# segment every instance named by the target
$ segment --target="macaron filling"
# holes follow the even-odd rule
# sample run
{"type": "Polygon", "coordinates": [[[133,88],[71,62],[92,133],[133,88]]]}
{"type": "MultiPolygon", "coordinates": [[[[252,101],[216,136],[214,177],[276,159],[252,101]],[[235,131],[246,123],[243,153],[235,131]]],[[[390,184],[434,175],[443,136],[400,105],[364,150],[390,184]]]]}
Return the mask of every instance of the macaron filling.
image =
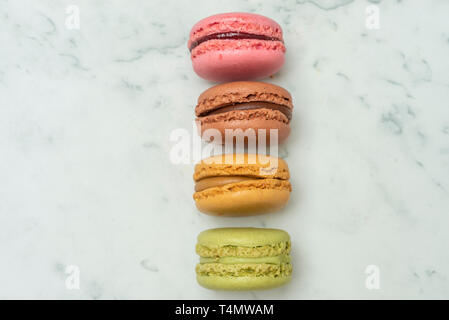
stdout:
{"type": "Polygon", "coordinates": [[[290,241],[283,241],[277,243],[262,245],[254,247],[250,247],[230,245],[214,246],[211,245],[197,244],[196,249],[197,254],[201,257],[213,257],[211,258],[220,257],[244,257],[248,258],[250,257],[255,258],[259,257],[274,256],[285,255],[289,254],[291,249],[291,245],[290,241]]]}
{"type": "Polygon", "coordinates": [[[257,177],[241,176],[218,176],[216,177],[211,177],[202,179],[198,181],[196,181],[195,186],[195,191],[197,192],[202,191],[206,189],[216,187],[220,187],[228,184],[251,180],[256,180],[261,179],[257,177]]]}
{"type": "Polygon", "coordinates": [[[206,246],[197,244],[197,252],[200,256],[200,260],[196,267],[196,271],[199,276],[241,277],[287,277],[291,275],[292,271],[290,252],[290,241],[282,242],[253,247],[225,245],[217,247],[206,246]]]}
{"type": "Polygon", "coordinates": [[[257,264],[252,263],[236,264],[207,263],[206,263],[199,263],[196,267],[196,272],[198,276],[208,276],[231,277],[265,277],[278,278],[291,276],[292,272],[292,266],[290,263],[278,264],[280,265],[263,263],[257,264]]]}
{"type": "Polygon", "coordinates": [[[289,122],[292,116],[292,112],[290,108],[286,106],[273,103],[269,102],[257,101],[253,101],[251,102],[237,103],[224,105],[219,107],[218,108],[204,113],[199,116],[206,116],[224,113],[234,111],[248,110],[263,109],[276,110],[280,112],[286,116],[289,122]]]}
{"type": "Polygon", "coordinates": [[[232,40],[251,39],[269,41],[278,41],[284,43],[281,39],[264,35],[241,32],[235,31],[237,32],[227,32],[210,34],[202,37],[192,42],[189,48],[190,52],[191,51],[200,44],[210,40],[232,40]]]}
{"type": "Polygon", "coordinates": [[[200,263],[210,263],[233,264],[263,264],[261,263],[270,264],[274,264],[279,265],[289,263],[291,259],[289,255],[284,254],[276,256],[254,257],[200,257],[200,263]]]}

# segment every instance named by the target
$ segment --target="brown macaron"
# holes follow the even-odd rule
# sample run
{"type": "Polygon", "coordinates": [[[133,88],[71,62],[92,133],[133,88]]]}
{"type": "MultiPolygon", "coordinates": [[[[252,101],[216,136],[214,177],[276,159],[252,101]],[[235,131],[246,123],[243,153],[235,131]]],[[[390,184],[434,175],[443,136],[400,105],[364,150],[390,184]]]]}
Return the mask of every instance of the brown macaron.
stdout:
{"type": "Polygon", "coordinates": [[[278,86],[269,83],[248,81],[240,81],[226,83],[214,86],[205,91],[199,96],[197,105],[195,111],[197,117],[196,121],[202,137],[206,130],[211,129],[217,130],[221,135],[221,139],[220,143],[225,143],[225,136],[227,128],[233,131],[227,131],[236,137],[242,136],[247,137],[251,135],[257,138],[257,142],[264,138],[268,146],[270,139],[276,137],[270,129],[274,129],[277,134],[277,143],[282,144],[290,134],[290,124],[293,109],[292,98],[288,91],[278,86]],[[259,131],[264,128],[266,131],[259,131]]]}

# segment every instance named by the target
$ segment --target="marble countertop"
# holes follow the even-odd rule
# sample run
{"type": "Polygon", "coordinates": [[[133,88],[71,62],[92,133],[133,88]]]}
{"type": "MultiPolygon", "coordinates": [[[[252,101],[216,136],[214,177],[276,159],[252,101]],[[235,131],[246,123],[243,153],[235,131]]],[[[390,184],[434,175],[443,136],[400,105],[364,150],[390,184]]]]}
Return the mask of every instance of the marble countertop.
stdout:
{"type": "Polygon", "coordinates": [[[123,299],[243,299],[449,298],[449,21],[449,1],[398,1],[304,0],[266,1],[172,1],[76,1],[76,8],[70,7],[74,1],[0,1],[0,266],[0,298],[123,299]],[[290,139],[279,151],[291,167],[292,199],[284,211],[271,215],[239,219],[210,217],[197,212],[193,200],[193,164],[172,164],[168,158],[171,148],[170,133],[181,127],[194,134],[192,126],[196,99],[211,84],[197,77],[192,69],[186,43],[191,25],[208,15],[232,11],[263,13],[279,22],[284,30],[287,49],[286,64],[279,74],[268,80],[291,91],[295,107],[290,139]],[[268,291],[235,293],[209,291],[197,285],[193,268],[198,260],[194,250],[197,234],[204,229],[225,226],[281,227],[292,235],[294,278],[288,286],[268,291]],[[73,15],[79,9],[79,30],[73,15]]]}

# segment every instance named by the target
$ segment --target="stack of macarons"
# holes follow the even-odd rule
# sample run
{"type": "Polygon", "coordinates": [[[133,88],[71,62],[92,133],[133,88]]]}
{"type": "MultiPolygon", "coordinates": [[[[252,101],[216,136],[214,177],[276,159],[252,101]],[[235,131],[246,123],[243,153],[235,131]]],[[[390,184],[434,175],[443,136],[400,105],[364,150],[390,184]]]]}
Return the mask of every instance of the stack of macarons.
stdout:
{"type": "MultiPolygon", "coordinates": [[[[271,19],[260,15],[247,13],[226,13],[208,17],[195,24],[191,30],[188,45],[194,71],[201,77],[207,80],[221,83],[206,90],[199,96],[195,112],[198,131],[204,140],[232,146],[232,151],[241,142],[245,151],[210,157],[202,160],[196,165],[194,174],[195,192],[193,196],[198,210],[209,215],[234,217],[254,215],[277,211],[287,204],[292,188],[289,179],[289,170],[286,162],[277,157],[247,151],[255,147],[282,144],[290,134],[293,105],[290,93],[282,87],[269,83],[253,81],[271,76],[280,70],[284,62],[285,48],[281,26],[271,19]]],[[[292,267],[290,263],[290,236],[284,231],[275,229],[253,228],[222,228],[203,231],[198,237],[197,252],[201,259],[196,268],[198,284],[210,289],[235,290],[249,290],[273,288],[287,283],[291,278],[292,267]]]]}

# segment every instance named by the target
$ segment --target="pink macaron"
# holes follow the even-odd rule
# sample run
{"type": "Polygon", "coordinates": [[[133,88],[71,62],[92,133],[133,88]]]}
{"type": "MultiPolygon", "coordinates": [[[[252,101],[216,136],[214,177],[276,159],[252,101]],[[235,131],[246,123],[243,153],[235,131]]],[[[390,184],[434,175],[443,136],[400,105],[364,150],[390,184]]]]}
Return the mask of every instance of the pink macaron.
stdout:
{"type": "Polygon", "coordinates": [[[194,70],[202,78],[216,82],[255,79],[260,79],[274,74],[280,69],[284,62],[285,49],[281,26],[271,19],[260,15],[248,13],[225,13],[208,17],[195,24],[191,30],[188,45],[194,70]]]}

